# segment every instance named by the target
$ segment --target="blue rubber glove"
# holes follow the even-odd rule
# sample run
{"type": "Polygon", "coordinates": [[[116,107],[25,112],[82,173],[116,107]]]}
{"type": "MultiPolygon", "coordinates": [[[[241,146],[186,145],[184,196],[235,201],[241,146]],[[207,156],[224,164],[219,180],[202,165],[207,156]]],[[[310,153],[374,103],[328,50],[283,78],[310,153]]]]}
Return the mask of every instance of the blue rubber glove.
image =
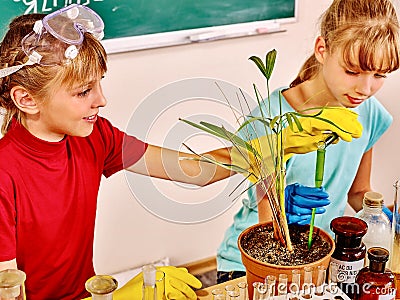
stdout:
{"type": "Polygon", "coordinates": [[[330,204],[329,196],[323,187],[319,188],[305,186],[298,183],[294,183],[286,186],[285,191],[285,199],[286,215],[288,224],[295,224],[304,225],[309,224],[311,220],[312,208],[316,208],[316,214],[322,214],[327,210],[323,207],[330,204]]]}
{"type": "Polygon", "coordinates": [[[382,210],[386,215],[389,219],[391,223],[393,219],[393,212],[388,208],[389,207],[383,206],[382,210]]]}

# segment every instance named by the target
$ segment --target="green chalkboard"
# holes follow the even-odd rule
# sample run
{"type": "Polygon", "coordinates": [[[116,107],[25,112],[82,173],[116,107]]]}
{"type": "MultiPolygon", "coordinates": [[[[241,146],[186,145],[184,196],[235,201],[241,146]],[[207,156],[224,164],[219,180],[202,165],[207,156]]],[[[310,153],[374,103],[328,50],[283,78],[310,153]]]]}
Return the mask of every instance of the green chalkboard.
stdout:
{"type": "Polygon", "coordinates": [[[295,18],[295,0],[176,0],[49,0],[0,0],[2,3],[0,13],[0,33],[2,37],[11,18],[24,13],[40,12],[49,13],[71,3],[87,5],[96,11],[105,20],[105,39],[112,39],[139,36],[202,28],[268,20],[295,18]]]}

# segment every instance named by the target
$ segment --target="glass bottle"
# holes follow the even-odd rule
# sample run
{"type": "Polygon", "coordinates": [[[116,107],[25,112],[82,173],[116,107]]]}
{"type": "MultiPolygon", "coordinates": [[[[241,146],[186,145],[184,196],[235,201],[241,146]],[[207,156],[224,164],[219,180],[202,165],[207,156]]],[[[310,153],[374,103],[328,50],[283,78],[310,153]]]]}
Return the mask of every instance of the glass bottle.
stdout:
{"type": "Polygon", "coordinates": [[[345,294],[351,298],[353,297],[355,288],[355,279],[358,272],[364,267],[366,248],[361,238],[367,233],[367,223],[359,218],[347,216],[341,216],[343,217],[338,217],[332,220],[330,225],[331,229],[335,234],[335,243],[336,245],[335,250],[331,257],[331,262],[337,264],[337,274],[331,274],[335,277],[331,279],[336,281],[337,285],[345,294]]]}
{"type": "Polygon", "coordinates": [[[397,180],[394,184],[394,202],[392,228],[392,247],[390,252],[390,256],[389,263],[390,268],[395,275],[398,288],[396,298],[400,299],[400,180],[397,180]]]}
{"type": "Polygon", "coordinates": [[[363,268],[357,275],[356,280],[358,291],[355,295],[355,300],[388,300],[395,299],[396,292],[395,285],[395,278],[393,273],[385,267],[389,257],[389,251],[380,247],[373,247],[368,249],[369,266],[363,268]]]}
{"type": "Polygon", "coordinates": [[[91,292],[92,300],[112,300],[113,298],[113,292],[117,289],[118,285],[117,280],[111,276],[109,275],[95,275],[87,280],[85,284],[85,288],[90,294],[91,292]]]}
{"type": "Polygon", "coordinates": [[[24,283],[26,278],[26,274],[23,271],[15,269],[8,269],[0,271],[0,300],[25,300],[24,289],[24,283]]]}
{"type": "MultiPolygon", "coordinates": [[[[355,216],[363,220],[367,223],[368,227],[367,232],[363,238],[363,242],[366,246],[367,251],[371,247],[381,247],[390,250],[391,248],[391,225],[390,221],[386,215],[382,210],[384,203],[383,195],[379,193],[370,191],[364,194],[363,203],[363,209],[358,212],[355,216]]],[[[365,265],[368,265],[368,259],[366,256],[366,261],[365,265]]]]}

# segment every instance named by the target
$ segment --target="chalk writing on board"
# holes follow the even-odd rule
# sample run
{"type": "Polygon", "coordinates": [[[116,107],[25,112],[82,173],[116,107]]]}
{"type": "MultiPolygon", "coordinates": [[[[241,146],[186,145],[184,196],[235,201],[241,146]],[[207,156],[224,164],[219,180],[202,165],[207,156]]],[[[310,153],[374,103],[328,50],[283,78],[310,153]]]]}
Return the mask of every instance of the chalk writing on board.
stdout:
{"type": "Polygon", "coordinates": [[[12,0],[12,2],[22,2],[26,7],[26,11],[25,9],[24,14],[35,13],[47,13],[52,12],[52,11],[69,5],[74,3],[84,5],[90,5],[91,2],[103,2],[103,0],[74,0],[76,1],[70,0],[41,0],[43,1],[37,0],[12,0]]]}

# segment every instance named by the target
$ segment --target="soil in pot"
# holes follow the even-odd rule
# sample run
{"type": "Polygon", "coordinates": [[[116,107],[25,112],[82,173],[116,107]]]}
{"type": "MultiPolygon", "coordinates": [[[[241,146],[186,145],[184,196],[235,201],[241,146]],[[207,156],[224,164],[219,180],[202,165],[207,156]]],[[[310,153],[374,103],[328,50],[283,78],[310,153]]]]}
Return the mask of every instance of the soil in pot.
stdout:
{"type": "Polygon", "coordinates": [[[289,230],[294,251],[290,252],[277,241],[273,237],[273,231],[272,222],[268,222],[254,225],[248,228],[241,233],[238,240],[238,244],[242,257],[242,261],[246,269],[246,274],[249,291],[250,300],[253,296],[253,283],[258,282],[264,282],[267,275],[274,275],[277,279],[280,273],[288,275],[288,284],[291,284],[292,271],[296,269],[301,272],[300,288],[304,287],[303,286],[304,267],[311,267],[313,271],[312,280],[315,285],[318,273],[317,266],[323,266],[328,269],[330,259],[335,247],[334,239],[326,232],[314,226],[313,242],[310,251],[308,248],[309,225],[301,226],[295,225],[289,226],[289,230]]]}
{"type": "Polygon", "coordinates": [[[280,242],[274,239],[272,225],[266,225],[257,227],[247,233],[241,241],[241,246],[246,253],[255,259],[270,264],[285,266],[294,266],[308,264],[321,259],[330,253],[332,246],[328,241],[322,238],[319,234],[319,228],[314,231],[311,249],[308,249],[308,244],[309,226],[288,225],[293,248],[293,252],[288,251],[280,242]]]}

